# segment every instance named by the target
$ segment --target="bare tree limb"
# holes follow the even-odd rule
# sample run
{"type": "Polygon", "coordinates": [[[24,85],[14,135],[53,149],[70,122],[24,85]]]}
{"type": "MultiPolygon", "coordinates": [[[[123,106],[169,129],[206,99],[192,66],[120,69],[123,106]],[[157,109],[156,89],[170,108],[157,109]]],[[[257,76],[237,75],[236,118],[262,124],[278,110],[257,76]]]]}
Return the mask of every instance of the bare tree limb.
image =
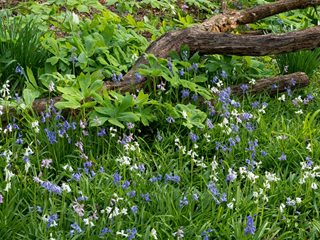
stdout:
{"type": "Polygon", "coordinates": [[[260,79],[252,86],[248,87],[248,91],[244,91],[243,86],[243,84],[236,85],[231,87],[231,91],[232,95],[242,96],[244,93],[257,94],[262,92],[266,92],[270,95],[278,94],[277,93],[286,91],[288,88],[292,89],[301,88],[307,86],[309,83],[309,79],[307,75],[305,73],[301,72],[298,72],[290,74],[276,77],[260,79]]]}
{"type": "Polygon", "coordinates": [[[214,16],[210,18],[201,24],[197,27],[205,31],[216,32],[226,32],[235,29],[238,25],[242,25],[256,22],[257,21],[274,15],[292,10],[298,9],[302,9],[313,6],[316,6],[320,4],[320,0],[281,0],[269,4],[257,6],[253,8],[245,10],[239,11],[232,11],[214,16]]]}

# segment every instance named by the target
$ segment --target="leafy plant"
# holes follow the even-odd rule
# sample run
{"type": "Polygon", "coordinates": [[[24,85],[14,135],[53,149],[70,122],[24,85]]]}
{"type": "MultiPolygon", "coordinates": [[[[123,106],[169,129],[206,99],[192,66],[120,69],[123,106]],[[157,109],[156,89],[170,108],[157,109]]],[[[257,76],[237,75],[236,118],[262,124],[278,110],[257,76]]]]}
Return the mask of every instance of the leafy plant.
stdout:
{"type": "Polygon", "coordinates": [[[95,107],[93,112],[90,115],[90,126],[101,126],[107,121],[112,124],[121,128],[124,128],[124,123],[141,121],[144,125],[148,125],[150,121],[154,121],[155,117],[148,105],[157,104],[155,101],[148,101],[148,95],[141,91],[135,100],[132,95],[122,95],[112,91],[109,92],[105,91],[103,96],[95,95],[95,99],[101,106],[95,107]]]}
{"type": "Polygon", "coordinates": [[[69,87],[57,87],[57,90],[61,92],[64,100],[55,104],[56,107],[60,109],[70,108],[71,109],[76,109],[81,108],[83,109],[93,107],[96,103],[90,100],[89,98],[97,94],[100,90],[103,84],[103,80],[97,79],[98,76],[88,74],[90,73],[85,74],[81,73],[77,78],[76,85],[69,87]]]}

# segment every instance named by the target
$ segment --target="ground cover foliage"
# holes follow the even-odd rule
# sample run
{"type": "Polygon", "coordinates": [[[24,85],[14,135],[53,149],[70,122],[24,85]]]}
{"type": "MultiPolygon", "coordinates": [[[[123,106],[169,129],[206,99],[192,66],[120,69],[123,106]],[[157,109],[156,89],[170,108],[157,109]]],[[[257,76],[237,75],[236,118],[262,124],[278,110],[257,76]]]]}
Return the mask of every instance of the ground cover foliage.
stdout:
{"type": "MultiPolygon", "coordinates": [[[[8,2],[0,11],[1,21],[0,28],[1,134],[0,147],[0,239],[316,239],[320,236],[319,206],[320,134],[319,123],[319,50],[301,52],[274,57],[200,56],[196,53],[191,55],[187,45],[167,59],[158,59],[151,55],[146,56],[149,64],[141,67],[135,76],[138,82],[142,75],[148,78],[146,86],[131,93],[101,90],[104,81],[120,82],[122,77],[153,40],[169,30],[188,27],[220,11],[219,1],[147,1],[94,1],[51,0],[38,2],[8,2]],[[310,87],[292,91],[289,86],[286,92],[272,96],[262,93],[256,97],[245,93],[253,87],[257,79],[285,73],[305,70],[311,79],[310,87]],[[36,98],[62,96],[62,101],[55,104],[51,102],[42,114],[32,112],[32,103],[36,98]],[[232,97],[229,86],[242,83],[243,97],[232,97]]],[[[244,27],[238,30],[260,30],[277,33],[306,28],[318,24],[317,9],[306,9],[282,14],[244,27]]],[[[267,3],[267,1],[248,1],[230,2],[229,8],[236,9],[267,3]]]]}

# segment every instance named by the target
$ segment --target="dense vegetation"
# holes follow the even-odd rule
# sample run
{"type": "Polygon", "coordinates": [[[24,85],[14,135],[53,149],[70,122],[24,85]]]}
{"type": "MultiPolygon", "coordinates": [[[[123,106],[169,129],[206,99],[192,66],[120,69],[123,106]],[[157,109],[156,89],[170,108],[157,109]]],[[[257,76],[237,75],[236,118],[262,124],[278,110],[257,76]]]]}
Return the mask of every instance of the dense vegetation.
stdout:
{"type": "MultiPolygon", "coordinates": [[[[117,0],[107,1],[85,0],[50,0],[38,2],[30,1],[6,3],[0,10],[0,79],[1,85],[0,180],[0,239],[316,239],[320,238],[319,203],[320,150],[319,105],[320,98],[319,73],[319,49],[276,56],[249,57],[191,54],[187,45],[164,60],[147,54],[148,64],[141,67],[135,76],[138,82],[142,76],[149,78],[143,89],[133,89],[131,94],[101,89],[105,81],[117,83],[152,42],[167,31],[188,27],[220,12],[220,1],[198,0],[147,0],[135,1],[117,0]],[[310,86],[299,90],[291,90],[289,86],[286,92],[271,96],[265,93],[255,96],[246,93],[246,89],[253,88],[256,79],[304,70],[310,78],[310,86]],[[36,98],[52,98],[62,95],[62,101],[49,104],[45,112],[37,113],[31,107],[36,98]],[[229,86],[243,83],[244,97],[232,97],[229,86]]],[[[318,24],[317,9],[311,8],[281,14],[237,29],[242,32],[262,30],[267,33],[278,33],[302,29],[318,24]]],[[[268,1],[243,0],[230,3],[229,8],[239,9],[267,3],[268,1]]]]}

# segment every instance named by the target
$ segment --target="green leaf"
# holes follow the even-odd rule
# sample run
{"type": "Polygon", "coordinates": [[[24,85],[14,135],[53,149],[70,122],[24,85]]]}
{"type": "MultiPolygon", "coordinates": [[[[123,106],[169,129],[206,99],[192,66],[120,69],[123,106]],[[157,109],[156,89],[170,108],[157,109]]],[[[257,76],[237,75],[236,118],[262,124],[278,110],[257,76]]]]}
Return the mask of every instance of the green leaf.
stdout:
{"type": "Polygon", "coordinates": [[[35,89],[38,89],[38,85],[37,84],[34,76],[32,71],[28,66],[27,68],[27,72],[28,82],[31,83],[31,86],[29,86],[35,89]]]}
{"type": "Polygon", "coordinates": [[[132,106],[133,106],[133,97],[130,95],[126,95],[123,99],[120,106],[118,110],[120,112],[122,112],[126,110],[132,106]]]}
{"type": "Polygon", "coordinates": [[[81,73],[78,78],[78,82],[80,86],[80,88],[84,97],[87,97],[86,94],[89,88],[91,80],[90,75],[90,74],[83,75],[85,74],[81,73]]]}
{"type": "Polygon", "coordinates": [[[115,110],[114,108],[104,107],[96,107],[94,108],[96,112],[106,116],[114,116],[115,114],[115,110]]]}
{"type": "Polygon", "coordinates": [[[38,90],[34,89],[31,89],[27,88],[23,90],[23,97],[24,101],[27,106],[32,107],[32,105],[35,99],[39,97],[40,96],[40,92],[38,90]]]}
{"type": "Polygon", "coordinates": [[[65,101],[57,102],[55,105],[56,108],[61,109],[77,109],[81,107],[81,104],[78,102],[74,100],[69,100],[71,101],[65,101]]]}
{"type": "Polygon", "coordinates": [[[66,99],[66,98],[70,99],[74,99],[80,102],[80,101],[84,99],[84,97],[80,91],[76,88],[72,87],[57,87],[57,90],[63,93],[62,97],[66,99]]]}
{"type": "Polygon", "coordinates": [[[116,119],[112,118],[111,118],[107,120],[109,121],[107,122],[111,122],[110,123],[121,128],[122,128],[126,127],[120,122],[116,119]]]}
{"type": "Polygon", "coordinates": [[[55,56],[49,58],[45,61],[52,64],[50,65],[54,65],[57,64],[58,60],[59,62],[59,57],[55,56]]]}
{"type": "Polygon", "coordinates": [[[90,87],[90,95],[97,92],[101,90],[103,83],[103,81],[101,80],[97,80],[93,82],[90,87]]]}
{"type": "Polygon", "coordinates": [[[106,56],[111,65],[115,66],[119,66],[120,65],[116,58],[115,59],[112,55],[108,55],[106,56]]]}
{"type": "Polygon", "coordinates": [[[105,65],[109,65],[109,64],[103,57],[99,56],[98,58],[97,56],[97,60],[100,64],[105,65]]]}
{"type": "Polygon", "coordinates": [[[84,69],[86,66],[87,68],[88,60],[89,60],[88,57],[85,52],[81,52],[79,56],[78,57],[78,63],[79,63],[81,68],[84,69]]]}
{"type": "Polygon", "coordinates": [[[91,108],[95,106],[96,104],[96,102],[94,101],[89,101],[91,102],[86,102],[81,105],[82,110],[83,109],[87,108],[91,108]]]}
{"type": "Polygon", "coordinates": [[[85,5],[79,5],[75,8],[80,12],[89,13],[89,8],[85,5]]]}
{"type": "Polygon", "coordinates": [[[132,112],[124,112],[122,113],[117,116],[117,120],[125,122],[135,122],[140,120],[138,119],[140,119],[138,115],[132,112]]]}

